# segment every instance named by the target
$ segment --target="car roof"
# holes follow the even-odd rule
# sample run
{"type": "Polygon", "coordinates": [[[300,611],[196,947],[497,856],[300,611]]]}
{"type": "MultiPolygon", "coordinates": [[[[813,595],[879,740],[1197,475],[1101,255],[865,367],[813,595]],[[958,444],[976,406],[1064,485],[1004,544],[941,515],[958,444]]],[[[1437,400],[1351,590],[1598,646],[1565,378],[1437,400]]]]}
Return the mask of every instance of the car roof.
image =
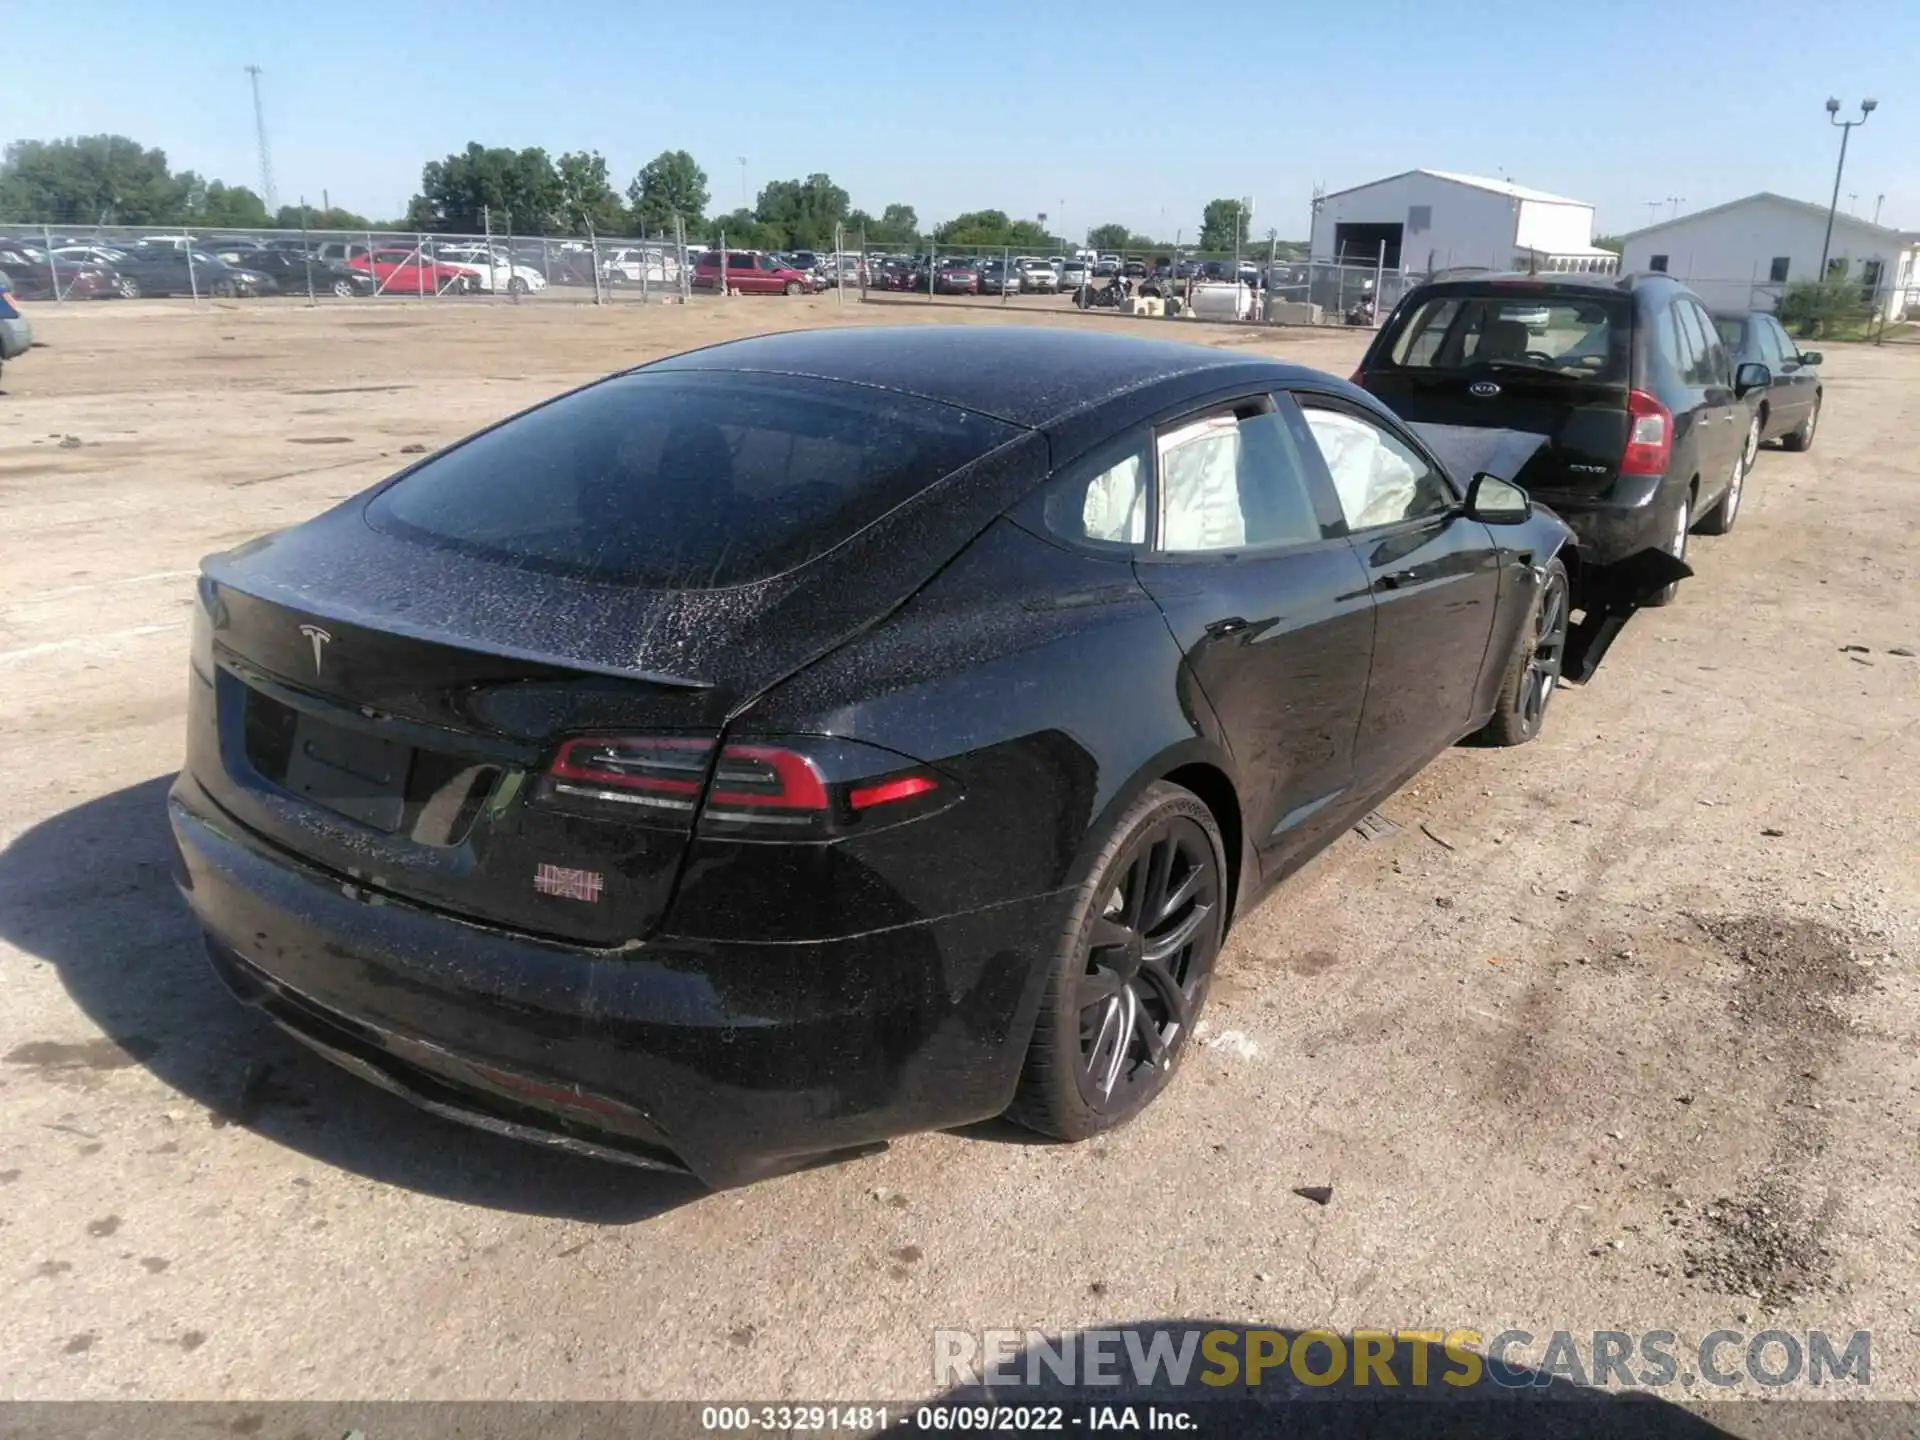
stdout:
{"type": "Polygon", "coordinates": [[[786,373],[896,390],[961,407],[1031,428],[1043,428],[1090,407],[1165,380],[1216,370],[1225,386],[1241,376],[1277,384],[1324,377],[1307,368],[1217,348],[1102,332],[1038,326],[971,326],[919,325],[843,328],[775,334],[732,341],[656,361],[644,369],[661,370],[754,371],[786,373]]]}

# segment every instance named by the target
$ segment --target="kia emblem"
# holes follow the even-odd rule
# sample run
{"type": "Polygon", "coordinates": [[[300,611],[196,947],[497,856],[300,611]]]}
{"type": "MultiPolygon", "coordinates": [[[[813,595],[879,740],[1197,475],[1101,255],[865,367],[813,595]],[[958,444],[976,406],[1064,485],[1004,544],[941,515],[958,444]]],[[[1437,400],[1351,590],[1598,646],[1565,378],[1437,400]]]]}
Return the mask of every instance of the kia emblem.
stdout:
{"type": "Polygon", "coordinates": [[[1501,388],[1497,383],[1486,380],[1480,380],[1472,383],[1469,387],[1469,393],[1478,398],[1491,398],[1501,394],[1501,388]]]}

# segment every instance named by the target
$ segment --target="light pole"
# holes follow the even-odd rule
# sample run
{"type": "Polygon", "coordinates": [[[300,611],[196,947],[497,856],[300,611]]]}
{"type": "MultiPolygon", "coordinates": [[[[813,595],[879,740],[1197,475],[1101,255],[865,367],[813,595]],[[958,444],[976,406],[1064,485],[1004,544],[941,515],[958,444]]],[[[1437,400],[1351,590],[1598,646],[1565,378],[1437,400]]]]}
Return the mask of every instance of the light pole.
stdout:
{"type": "Polygon", "coordinates": [[[1837,98],[1830,98],[1826,103],[1830,124],[1842,128],[1843,133],[1819,266],[1815,280],[1822,281],[1826,280],[1831,237],[1843,173],[1847,147],[1851,129],[1864,123],[1877,106],[1877,101],[1869,98],[1861,101],[1859,120],[1843,121],[1838,118],[1842,103],[1837,98]]]}

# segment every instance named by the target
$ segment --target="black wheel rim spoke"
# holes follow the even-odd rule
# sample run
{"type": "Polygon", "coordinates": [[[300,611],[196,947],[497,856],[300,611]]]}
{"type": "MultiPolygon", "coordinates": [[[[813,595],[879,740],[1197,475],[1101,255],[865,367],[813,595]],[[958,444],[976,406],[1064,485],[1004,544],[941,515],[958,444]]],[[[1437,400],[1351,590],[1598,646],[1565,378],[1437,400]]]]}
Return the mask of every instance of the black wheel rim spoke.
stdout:
{"type": "Polygon", "coordinates": [[[1149,939],[1144,950],[1143,963],[1165,964],[1174,959],[1192,941],[1208,918],[1211,907],[1196,904],[1179,922],[1162,934],[1149,939]]]}
{"type": "Polygon", "coordinates": [[[1154,917],[1155,925],[1161,924],[1176,914],[1198,894],[1206,878],[1205,871],[1198,866],[1189,868],[1185,875],[1161,901],[1154,917]]]}
{"type": "Polygon", "coordinates": [[[1079,986],[1078,1009],[1083,1012],[1097,1005],[1103,1005],[1117,997],[1124,984],[1118,972],[1103,966],[1096,966],[1082,978],[1079,986]]]}

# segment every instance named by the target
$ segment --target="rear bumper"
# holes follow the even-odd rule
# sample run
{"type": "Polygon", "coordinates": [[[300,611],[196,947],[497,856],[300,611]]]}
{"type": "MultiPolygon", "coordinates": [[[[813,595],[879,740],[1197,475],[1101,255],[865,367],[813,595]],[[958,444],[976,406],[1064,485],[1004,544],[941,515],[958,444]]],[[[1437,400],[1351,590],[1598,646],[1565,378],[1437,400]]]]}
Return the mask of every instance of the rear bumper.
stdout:
{"type": "Polygon", "coordinates": [[[1667,549],[1682,492],[1667,485],[1666,477],[1623,477],[1605,494],[1594,496],[1542,490],[1535,497],[1549,507],[1574,531],[1583,563],[1609,566],[1645,549],[1667,549]]]}
{"type": "Polygon", "coordinates": [[[471,924],[361,889],[346,879],[310,867],[234,825],[184,772],[168,800],[178,883],[206,933],[214,966],[236,994],[331,1060],[435,1112],[495,1131],[645,1166],[684,1170],[715,1187],[742,1183],[824,1154],[997,1115],[1012,1098],[1067,896],[1057,893],[864,935],[808,944],[722,943],[664,938],[616,951],[588,951],[471,924]]]}

